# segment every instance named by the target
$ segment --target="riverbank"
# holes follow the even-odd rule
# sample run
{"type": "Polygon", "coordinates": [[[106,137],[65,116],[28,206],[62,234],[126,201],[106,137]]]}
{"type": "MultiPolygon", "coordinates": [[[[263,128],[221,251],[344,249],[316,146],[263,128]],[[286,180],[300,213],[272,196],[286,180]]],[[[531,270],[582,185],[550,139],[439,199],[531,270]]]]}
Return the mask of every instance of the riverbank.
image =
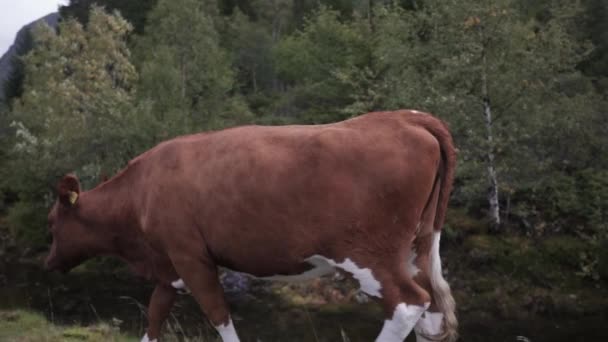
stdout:
{"type": "MultiPolygon", "coordinates": [[[[608,289],[606,280],[594,278],[585,268],[589,246],[577,238],[566,235],[535,239],[513,235],[490,235],[480,232],[452,235],[447,230],[441,251],[446,273],[458,305],[461,339],[468,342],[495,341],[569,341],[599,342],[608,340],[608,289]]],[[[85,265],[66,275],[45,272],[40,269],[40,257],[12,259],[0,268],[0,310],[9,315],[13,312],[34,312],[57,324],[42,323],[41,328],[30,328],[34,332],[49,329],[47,341],[62,341],[66,332],[83,331],[81,340],[94,341],[98,333],[121,333],[123,337],[139,340],[145,329],[145,307],[153,285],[132,276],[124,269],[105,270],[97,265],[85,265]],[[79,328],[100,325],[106,328],[79,328]]],[[[306,341],[330,342],[341,341],[372,341],[380,330],[383,319],[379,306],[357,294],[352,282],[340,276],[298,284],[271,283],[253,281],[249,292],[228,295],[234,320],[243,342],[306,341]]],[[[172,312],[166,331],[171,340],[215,341],[215,334],[191,296],[180,296],[172,312]]]]}

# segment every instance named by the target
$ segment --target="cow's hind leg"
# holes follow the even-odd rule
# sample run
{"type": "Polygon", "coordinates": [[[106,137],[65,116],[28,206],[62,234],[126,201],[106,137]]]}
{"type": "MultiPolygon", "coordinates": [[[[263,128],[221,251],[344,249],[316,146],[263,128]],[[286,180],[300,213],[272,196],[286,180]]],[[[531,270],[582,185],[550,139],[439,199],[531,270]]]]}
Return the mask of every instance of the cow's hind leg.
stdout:
{"type": "Polygon", "coordinates": [[[441,335],[443,319],[443,314],[438,312],[436,304],[433,300],[433,291],[430,276],[430,262],[429,253],[431,248],[433,233],[428,233],[423,236],[418,236],[415,241],[408,261],[408,272],[420,286],[422,286],[431,296],[431,304],[427,311],[422,316],[414,328],[417,342],[427,342],[432,341],[430,336],[436,336],[441,335]]]}
{"type": "Polygon", "coordinates": [[[416,249],[420,252],[414,262],[419,271],[414,277],[415,281],[431,294],[431,305],[414,328],[418,342],[441,341],[454,341],[457,337],[456,332],[457,322],[454,313],[454,308],[455,304],[449,286],[442,276],[441,265],[439,254],[439,244],[440,232],[434,232],[415,239],[416,249]]]}
{"type": "Polygon", "coordinates": [[[430,295],[409,276],[406,270],[404,260],[395,260],[394,267],[385,269],[377,269],[373,271],[379,275],[381,287],[381,296],[380,300],[382,304],[386,315],[386,319],[376,342],[402,342],[410,333],[420,318],[430,305],[430,295]]]}
{"type": "Polygon", "coordinates": [[[240,342],[231,319],[228,306],[225,300],[223,289],[219,280],[217,267],[207,253],[195,252],[182,249],[173,253],[170,256],[177,272],[198,303],[203,311],[219,333],[223,342],[240,342]]]}

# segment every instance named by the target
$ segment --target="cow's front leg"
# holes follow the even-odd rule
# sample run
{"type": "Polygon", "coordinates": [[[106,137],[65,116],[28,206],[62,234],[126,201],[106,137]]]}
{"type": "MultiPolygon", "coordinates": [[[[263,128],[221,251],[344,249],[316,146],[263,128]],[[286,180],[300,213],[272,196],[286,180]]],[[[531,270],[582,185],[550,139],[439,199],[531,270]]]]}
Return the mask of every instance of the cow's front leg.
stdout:
{"type": "Polygon", "coordinates": [[[223,289],[219,280],[217,267],[213,261],[207,256],[193,256],[186,254],[183,250],[172,256],[172,261],[177,272],[207,317],[217,330],[221,337],[223,342],[240,342],[231,319],[228,306],[225,300],[223,289]]]}
{"type": "Polygon", "coordinates": [[[148,308],[148,326],[147,331],[141,341],[142,342],[153,342],[158,341],[163,323],[167,319],[176,297],[176,289],[168,285],[158,283],[154,290],[151,297],[148,308]]]}

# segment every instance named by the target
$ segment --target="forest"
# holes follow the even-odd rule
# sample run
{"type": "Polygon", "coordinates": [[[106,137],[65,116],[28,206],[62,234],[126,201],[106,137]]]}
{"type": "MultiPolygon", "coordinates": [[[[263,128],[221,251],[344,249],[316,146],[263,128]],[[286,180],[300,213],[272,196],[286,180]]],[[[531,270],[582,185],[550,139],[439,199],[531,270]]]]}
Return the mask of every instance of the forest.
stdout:
{"type": "MultiPolygon", "coordinates": [[[[0,316],[31,315],[17,310],[34,310],[53,322],[87,324],[115,319],[127,321],[119,329],[127,335],[141,336],[140,311],[130,302],[123,317],[109,308],[88,309],[96,295],[70,292],[94,282],[101,289],[145,303],[151,288],[126,274],[115,260],[96,259],[69,276],[70,289],[32,285],[39,282],[62,283],[61,276],[44,274],[38,265],[48,250],[47,212],[54,202],[56,182],[69,171],[77,174],[86,190],[123,168],[129,160],[160,142],[180,135],[242,125],[320,124],[341,121],[367,112],[410,108],[431,113],[448,123],[458,149],[458,166],[442,248],[444,266],[458,302],[463,341],[485,341],[490,337],[502,341],[598,341],[608,339],[608,329],[599,323],[608,319],[608,5],[604,0],[394,0],[73,0],[58,9],[61,17],[57,30],[41,24],[32,30],[3,92],[5,100],[0,106],[0,284],[7,285],[0,295],[0,316]]],[[[278,333],[260,333],[251,321],[244,333],[263,341],[363,341],[372,340],[382,317],[369,318],[376,308],[353,294],[348,281],[331,291],[327,279],[307,285],[268,285],[240,279],[262,297],[281,302],[263,312],[235,300],[243,318],[291,312],[274,321],[302,321],[303,334],[286,338],[287,326],[263,326],[278,333]],[[358,300],[367,310],[350,308],[358,300]],[[319,302],[331,304],[328,312],[318,306],[319,302]],[[319,328],[324,320],[339,323],[319,328]]],[[[214,336],[188,320],[193,303],[185,299],[167,331],[177,340],[214,336]]],[[[111,335],[114,324],[97,329],[111,335]]],[[[70,330],[53,332],[69,338],[70,330]]]]}

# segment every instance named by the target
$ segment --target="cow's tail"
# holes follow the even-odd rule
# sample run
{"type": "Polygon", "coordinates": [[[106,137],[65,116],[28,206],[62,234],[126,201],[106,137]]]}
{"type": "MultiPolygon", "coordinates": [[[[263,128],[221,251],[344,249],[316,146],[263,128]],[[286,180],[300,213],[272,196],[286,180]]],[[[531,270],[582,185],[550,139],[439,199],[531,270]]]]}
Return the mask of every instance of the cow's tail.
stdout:
{"type": "Polygon", "coordinates": [[[435,336],[429,338],[436,341],[452,342],[457,340],[458,336],[458,323],[455,312],[455,301],[452,295],[450,287],[446,280],[443,277],[439,249],[440,232],[434,232],[434,239],[430,254],[430,280],[433,293],[433,300],[439,312],[443,314],[443,325],[441,333],[435,336]]]}
{"type": "Polygon", "coordinates": [[[430,198],[437,198],[436,209],[433,224],[434,231],[433,242],[430,252],[430,270],[429,274],[432,290],[433,301],[439,312],[443,313],[443,328],[441,334],[427,337],[432,340],[451,342],[456,340],[458,336],[457,332],[458,322],[455,313],[455,303],[449,285],[443,277],[439,249],[441,230],[444,223],[455,174],[456,158],[456,152],[451,135],[445,123],[431,115],[413,114],[409,118],[414,123],[430,132],[439,142],[441,153],[441,158],[437,175],[434,192],[438,190],[438,195],[430,198]]]}
{"type": "Polygon", "coordinates": [[[434,231],[441,231],[444,223],[448,206],[449,197],[451,193],[455,175],[456,163],[456,151],[452,137],[446,124],[439,119],[431,115],[425,114],[412,114],[408,116],[408,121],[425,129],[435,137],[439,143],[441,152],[441,159],[437,176],[438,184],[435,185],[440,187],[439,192],[435,217],[434,222],[434,231]]]}

